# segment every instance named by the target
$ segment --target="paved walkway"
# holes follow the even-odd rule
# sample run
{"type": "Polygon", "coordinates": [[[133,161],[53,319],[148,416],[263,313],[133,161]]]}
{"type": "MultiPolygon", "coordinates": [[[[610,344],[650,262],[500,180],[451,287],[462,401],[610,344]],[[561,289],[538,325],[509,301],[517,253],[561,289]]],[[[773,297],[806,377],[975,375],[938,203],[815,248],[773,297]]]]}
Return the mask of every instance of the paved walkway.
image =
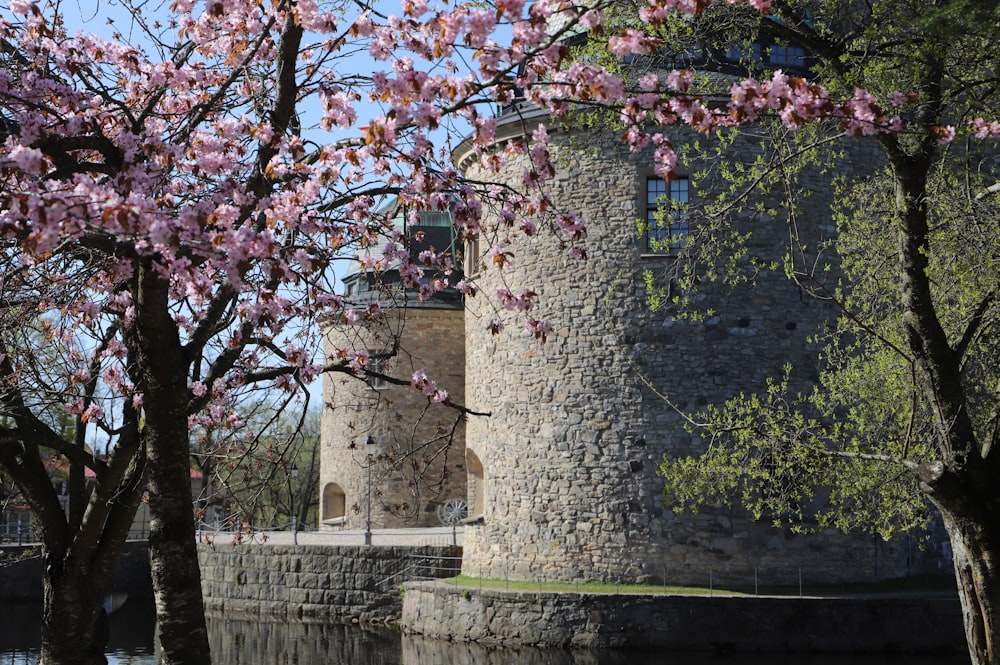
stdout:
{"type": "MultiPolygon", "coordinates": [[[[371,533],[371,545],[376,546],[392,546],[396,545],[419,546],[429,545],[444,546],[454,544],[463,545],[464,527],[458,527],[454,530],[450,527],[429,527],[423,528],[374,529],[371,533]]],[[[336,530],[334,531],[300,531],[297,536],[297,545],[323,545],[332,546],[365,544],[365,530],[336,530]]],[[[291,531],[264,531],[253,534],[253,542],[278,545],[293,545],[293,540],[291,531]]],[[[217,542],[229,542],[232,538],[231,533],[223,532],[215,533],[201,532],[205,535],[209,535],[217,542]]]]}

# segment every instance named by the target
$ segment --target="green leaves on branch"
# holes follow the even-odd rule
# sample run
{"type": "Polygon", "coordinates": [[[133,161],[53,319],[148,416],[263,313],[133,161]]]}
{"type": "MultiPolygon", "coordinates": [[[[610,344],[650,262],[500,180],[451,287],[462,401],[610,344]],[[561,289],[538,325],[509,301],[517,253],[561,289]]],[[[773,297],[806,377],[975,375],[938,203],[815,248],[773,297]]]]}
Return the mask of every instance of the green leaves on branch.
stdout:
{"type": "Polygon", "coordinates": [[[813,531],[832,527],[846,531],[855,528],[870,528],[886,539],[899,532],[925,526],[929,514],[906,464],[891,455],[865,451],[857,438],[851,439],[849,423],[806,414],[814,411],[807,397],[788,395],[787,379],[769,382],[765,395],[739,395],[720,407],[711,407],[698,416],[707,447],[701,455],[665,459],[659,469],[665,480],[665,507],[681,512],[716,504],[744,507],[754,519],[800,531],[813,531]]]}

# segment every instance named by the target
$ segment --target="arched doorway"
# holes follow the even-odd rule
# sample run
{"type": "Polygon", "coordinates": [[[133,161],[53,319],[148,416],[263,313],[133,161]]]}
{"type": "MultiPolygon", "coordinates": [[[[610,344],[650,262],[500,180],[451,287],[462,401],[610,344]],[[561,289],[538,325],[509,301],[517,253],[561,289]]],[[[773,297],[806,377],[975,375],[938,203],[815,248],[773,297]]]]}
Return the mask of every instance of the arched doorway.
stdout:
{"type": "Polygon", "coordinates": [[[470,518],[475,518],[483,515],[484,507],[484,469],[480,459],[473,451],[467,449],[466,454],[467,475],[468,514],[470,518]]]}
{"type": "Polygon", "coordinates": [[[346,515],[346,495],[342,487],[335,483],[329,483],[324,487],[323,496],[322,521],[327,524],[334,523],[342,523],[346,515]]]}

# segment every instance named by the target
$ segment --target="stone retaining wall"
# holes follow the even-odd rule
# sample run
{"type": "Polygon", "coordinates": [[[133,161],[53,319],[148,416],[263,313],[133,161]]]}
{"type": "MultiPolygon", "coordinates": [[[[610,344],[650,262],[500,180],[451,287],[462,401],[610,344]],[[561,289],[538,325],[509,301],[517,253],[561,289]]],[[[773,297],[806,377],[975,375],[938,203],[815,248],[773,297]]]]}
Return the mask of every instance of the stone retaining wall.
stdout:
{"type": "MultiPolygon", "coordinates": [[[[410,555],[441,557],[461,557],[461,548],[453,546],[390,547],[237,545],[200,545],[199,552],[206,609],[215,612],[310,618],[342,622],[366,622],[396,620],[401,611],[400,583],[410,555]]],[[[447,560],[442,559],[437,567],[444,576],[455,575],[457,571],[446,572],[447,560]]]]}
{"type": "Polygon", "coordinates": [[[965,652],[965,642],[958,599],[951,597],[870,597],[816,598],[748,596],[686,596],[515,592],[498,589],[463,589],[431,582],[416,582],[405,585],[401,625],[405,632],[459,641],[565,647],[594,648],[652,646],[681,651],[798,652],[965,652]]]}

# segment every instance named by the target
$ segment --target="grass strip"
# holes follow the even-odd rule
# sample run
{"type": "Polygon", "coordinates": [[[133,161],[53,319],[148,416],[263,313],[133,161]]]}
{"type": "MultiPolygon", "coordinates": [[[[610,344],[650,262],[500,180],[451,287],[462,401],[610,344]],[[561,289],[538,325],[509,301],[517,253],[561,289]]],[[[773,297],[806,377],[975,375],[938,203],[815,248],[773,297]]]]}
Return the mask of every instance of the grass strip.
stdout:
{"type": "MultiPolygon", "coordinates": [[[[664,595],[687,595],[706,596],[715,594],[722,595],[751,596],[755,594],[755,590],[744,585],[732,586],[722,584],[714,587],[645,585],[590,582],[577,583],[563,582],[519,581],[461,575],[440,581],[458,587],[501,589],[520,591],[641,594],[664,595]]],[[[801,590],[802,595],[819,596],[906,594],[949,593],[957,590],[953,577],[937,575],[902,578],[868,583],[834,584],[806,584],[801,590]]],[[[761,585],[756,591],[758,595],[797,596],[801,594],[798,585],[761,585]]]]}

